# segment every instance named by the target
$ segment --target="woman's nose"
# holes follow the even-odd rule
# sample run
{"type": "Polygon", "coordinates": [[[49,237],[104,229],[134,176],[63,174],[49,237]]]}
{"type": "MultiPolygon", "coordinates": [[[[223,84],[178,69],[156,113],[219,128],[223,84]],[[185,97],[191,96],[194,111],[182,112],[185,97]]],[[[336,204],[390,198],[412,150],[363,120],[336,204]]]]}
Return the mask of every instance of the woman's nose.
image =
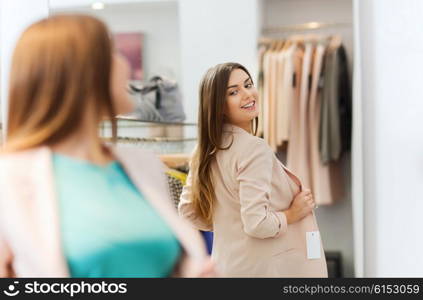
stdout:
{"type": "Polygon", "coordinates": [[[252,95],[251,91],[249,89],[243,88],[243,98],[246,99],[250,98],[252,95]]]}

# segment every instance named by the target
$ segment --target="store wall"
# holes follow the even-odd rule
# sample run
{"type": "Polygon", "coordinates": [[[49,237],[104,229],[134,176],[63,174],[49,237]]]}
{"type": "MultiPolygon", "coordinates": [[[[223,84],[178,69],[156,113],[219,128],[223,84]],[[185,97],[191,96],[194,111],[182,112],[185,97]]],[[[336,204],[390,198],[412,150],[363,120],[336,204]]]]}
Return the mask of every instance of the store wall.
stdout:
{"type": "MultiPolygon", "coordinates": [[[[334,28],[316,30],[305,33],[339,34],[343,37],[343,41],[346,48],[350,64],[350,71],[352,71],[353,51],[353,17],[352,0],[346,0],[265,0],[263,7],[263,28],[274,27],[278,27],[313,22],[336,23],[347,23],[346,26],[334,28]]],[[[316,214],[325,250],[336,251],[341,251],[343,260],[344,276],[352,277],[355,275],[354,268],[354,250],[352,209],[351,186],[351,178],[350,155],[347,155],[342,163],[345,183],[345,197],[336,200],[336,204],[329,206],[321,206],[316,210],[316,214]]],[[[282,37],[298,33],[299,32],[290,32],[292,33],[274,34],[268,36],[275,37],[282,37]]]]}
{"type": "Polygon", "coordinates": [[[235,61],[245,65],[255,76],[257,67],[256,56],[257,40],[259,27],[258,4],[258,0],[233,0],[229,1],[223,0],[179,0],[181,51],[182,83],[182,91],[184,96],[188,121],[197,122],[198,90],[201,78],[208,68],[220,63],[235,61]]]}
{"type": "Polygon", "coordinates": [[[365,276],[390,277],[423,277],[423,240],[421,232],[423,225],[423,195],[421,191],[423,184],[423,88],[421,70],[423,59],[423,19],[421,15],[423,8],[423,1],[417,0],[398,1],[394,0],[359,1],[360,28],[361,74],[363,117],[364,218],[365,242],[365,276]]]}
{"type": "Polygon", "coordinates": [[[63,12],[78,12],[93,15],[103,20],[109,27],[111,31],[115,33],[124,32],[139,32],[144,34],[143,55],[143,68],[146,79],[159,74],[180,82],[181,78],[180,61],[179,24],[177,1],[138,1],[138,3],[131,3],[106,5],[104,10],[93,10],[90,6],[77,7],[73,6],[65,7],[63,1],[55,0],[50,5],[54,13],[63,12]]]}
{"type": "MultiPolygon", "coordinates": [[[[88,6],[97,1],[89,0],[49,0],[50,6],[53,7],[61,9],[67,9],[73,7],[75,7],[88,6]]],[[[97,2],[103,2],[106,6],[109,5],[119,4],[138,3],[155,3],[174,2],[179,0],[102,0],[97,2]]]]}

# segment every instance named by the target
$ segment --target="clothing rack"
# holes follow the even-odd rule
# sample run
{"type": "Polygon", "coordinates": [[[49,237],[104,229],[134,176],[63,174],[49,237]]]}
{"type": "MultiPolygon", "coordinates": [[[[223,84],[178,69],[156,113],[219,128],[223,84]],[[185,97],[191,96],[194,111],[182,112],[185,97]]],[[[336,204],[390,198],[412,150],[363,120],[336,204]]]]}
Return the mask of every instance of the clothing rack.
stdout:
{"type": "MultiPolygon", "coordinates": [[[[179,155],[191,153],[195,146],[197,142],[197,138],[166,137],[128,137],[118,136],[116,143],[118,146],[127,147],[141,147],[148,150],[160,155],[167,154],[179,154],[179,155]]],[[[112,144],[112,137],[107,137],[102,139],[107,143],[112,144]]]]}
{"type": "Polygon", "coordinates": [[[351,23],[343,22],[334,22],[330,23],[320,22],[309,22],[307,23],[306,23],[291,25],[276,27],[271,27],[265,28],[262,30],[262,34],[267,35],[265,34],[283,33],[296,32],[314,30],[318,29],[331,28],[349,27],[353,25],[351,23]]]}
{"type": "MultiPolygon", "coordinates": [[[[146,138],[130,137],[117,137],[117,142],[132,143],[156,142],[188,142],[195,141],[198,139],[194,138],[182,138],[162,137],[150,137],[146,138]]],[[[105,141],[110,142],[112,141],[112,138],[103,138],[105,141]]]]}
{"type": "Polygon", "coordinates": [[[172,126],[176,126],[174,125],[181,126],[194,126],[198,125],[195,123],[173,122],[164,122],[148,121],[140,119],[134,117],[119,115],[114,118],[119,121],[119,120],[128,121],[132,121],[137,122],[146,123],[145,126],[157,125],[158,126],[168,126],[166,125],[172,126]]]}

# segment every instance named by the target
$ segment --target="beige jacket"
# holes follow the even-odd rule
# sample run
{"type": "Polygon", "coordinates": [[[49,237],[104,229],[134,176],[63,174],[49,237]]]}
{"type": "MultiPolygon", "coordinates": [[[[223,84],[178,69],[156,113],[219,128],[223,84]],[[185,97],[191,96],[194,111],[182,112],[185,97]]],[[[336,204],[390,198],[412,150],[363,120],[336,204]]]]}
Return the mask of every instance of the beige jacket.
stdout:
{"type": "Polygon", "coordinates": [[[232,146],[227,150],[220,150],[212,166],[213,181],[217,199],[214,213],[213,226],[206,226],[194,213],[190,198],[192,180],[190,174],[182,193],[179,208],[180,215],[190,221],[196,228],[214,231],[213,251],[212,256],[217,266],[217,270],[222,276],[229,277],[327,277],[327,269],[322,244],[320,248],[322,255],[320,259],[307,259],[306,231],[319,231],[314,212],[295,224],[288,225],[283,211],[289,207],[295,195],[299,192],[301,184],[298,178],[287,170],[278,160],[268,145],[261,139],[250,134],[238,127],[227,124],[224,126],[223,143],[224,147],[233,140],[232,146]]]}
{"type": "MultiPolygon", "coordinates": [[[[29,150],[0,156],[0,277],[69,277],[69,271],[62,251],[57,206],[58,205],[54,186],[51,152],[46,146],[29,150]]],[[[180,263],[179,276],[195,276],[199,271],[207,254],[201,236],[190,225],[179,218],[169,198],[168,188],[165,180],[162,162],[152,154],[136,148],[121,148],[112,150],[134,183],[173,230],[184,250],[185,254],[180,263]]]]}

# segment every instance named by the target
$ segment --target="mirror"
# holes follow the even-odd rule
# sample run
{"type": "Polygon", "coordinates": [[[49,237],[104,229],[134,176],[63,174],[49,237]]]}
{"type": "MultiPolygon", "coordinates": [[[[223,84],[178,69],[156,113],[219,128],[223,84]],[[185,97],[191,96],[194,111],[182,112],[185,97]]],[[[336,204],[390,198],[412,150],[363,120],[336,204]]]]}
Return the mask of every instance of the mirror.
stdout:
{"type": "MultiPolygon", "coordinates": [[[[125,144],[133,143],[138,146],[141,142],[146,146],[151,145],[156,152],[191,152],[195,143],[196,126],[195,122],[187,120],[184,105],[185,101],[180,90],[181,72],[180,59],[178,6],[176,1],[135,1],[123,3],[116,1],[100,2],[51,0],[50,5],[50,14],[71,13],[80,13],[94,16],[105,22],[111,32],[116,50],[127,59],[131,68],[131,77],[128,83],[128,92],[130,96],[136,103],[136,108],[132,113],[124,116],[118,116],[118,142],[125,144]]],[[[110,125],[104,124],[101,129],[103,136],[107,137],[111,135],[110,125]]]]}

